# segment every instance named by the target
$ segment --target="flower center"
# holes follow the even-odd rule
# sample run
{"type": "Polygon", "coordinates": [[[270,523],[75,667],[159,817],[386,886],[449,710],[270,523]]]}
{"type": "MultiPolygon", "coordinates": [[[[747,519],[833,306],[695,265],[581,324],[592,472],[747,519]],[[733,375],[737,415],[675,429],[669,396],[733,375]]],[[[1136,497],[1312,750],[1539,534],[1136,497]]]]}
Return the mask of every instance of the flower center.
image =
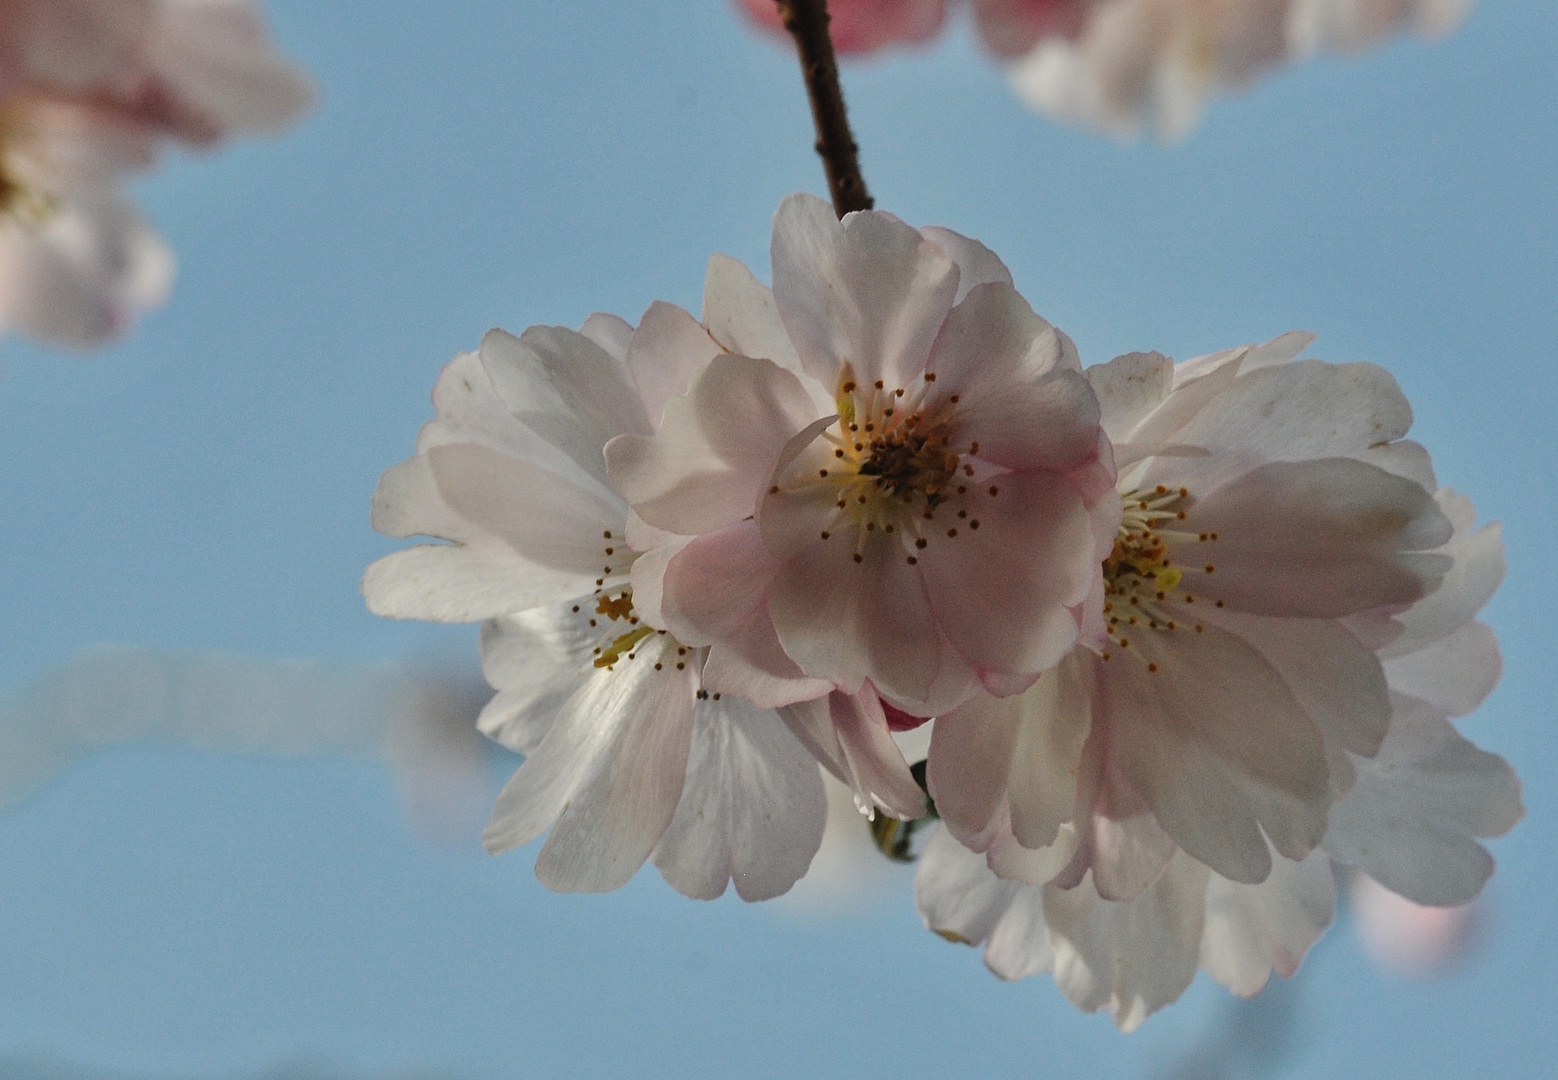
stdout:
{"type": "MultiPolygon", "coordinates": [[[[1189,626],[1198,634],[1206,629],[1194,616],[1197,600],[1186,584],[1185,570],[1175,564],[1171,555],[1181,544],[1215,542],[1217,533],[1193,533],[1171,527],[1171,523],[1185,521],[1192,493],[1186,488],[1171,489],[1161,484],[1150,492],[1136,491],[1122,493],[1123,517],[1112,552],[1103,564],[1105,600],[1103,609],[1112,645],[1125,652],[1140,651],[1146,633],[1173,633],[1189,626]]],[[[1149,674],[1159,671],[1158,661],[1146,660],[1149,674]]],[[[1113,649],[1106,647],[1100,654],[1105,661],[1112,659],[1113,649]]],[[[1215,573],[1215,565],[1207,562],[1200,570],[1207,574],[1215,573]]],[[[1213,606],[1224,607],[1224,601],[1216,600],[1213,606]]]]}
{"type": "MultiPolygon", "coordinates": [[[[914,565],[927,545],[980,529],[978,500],[999,496],[1000,485],[988,483],[1000,471],[977,460],[978,441],[954,446],[950,422],[953,410],[942,407],[924,408],[924,399],[936,373],[926,373],[918,387],[887,389],[881,380],[869,387],[859,385],[846,367],[836,398],[838,425],[820,436],[833,448],[827,467],[807,476],[773,486],[769,494],[822,487],[830,490],[836,506],[819,531],[822,542],[838,536],[846,543],[853,532],[855,562],[863,562],[867,545],[877,533],[900,544],[907,564],[914,565]],[[938,510],[949,520],[937,524],[938,510]]],[[[945,401],[955,407],[960,397],[952,393],[945,401]]]]}

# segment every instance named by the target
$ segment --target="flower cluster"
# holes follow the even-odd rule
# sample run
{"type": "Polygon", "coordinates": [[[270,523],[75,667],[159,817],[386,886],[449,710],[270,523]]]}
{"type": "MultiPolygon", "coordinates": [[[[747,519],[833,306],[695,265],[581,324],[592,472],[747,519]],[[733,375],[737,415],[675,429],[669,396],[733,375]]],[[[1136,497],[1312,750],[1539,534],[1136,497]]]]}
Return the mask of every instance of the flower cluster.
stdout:
{"type": "Polygon", "coordinates": [[[0,3],[0,328],[71,346],[90,346],[127,329],[139,311],[162,302],[172,281],[173,259],[166,246],[119,188],[128,175],[152,165],[164,141],[204,147],[232,134],[274,131],[300,114],[312,98],[307,80],[271,47],[252,0],[72,0],[50,3],[6,0],[0,3]]]}
{"type": "Polygon", "coordinates": [[[1426,450],[1405,439],[1412,413],[1395,382],[1376,366],[1301,360],[1303,333],[1175,364],[1159,354],[1131,354],[1084,371],[1072,342],[1028,307],[999,258],[975,240],[870,210],[837,219],[821,200],[797,194],[774,217],[771,290],[734,259],[710,260],[702,317],[656,302],[636,326],[598,314],[580,328],[494,332],[444,370],[415,456],[385,473],[374,500],[374,527],[393,536],[436,538],[375,562],[363,581],[369,607],[385,616],[483,623],[483,669],[497,691],[480,729],[525,756],[485,832],[489,850],[509,850],[549,832],[536,873],[557,890],[615,889],[649,859],[688,896],[775,897],[807,871],[827,817],[819,766],[850,787],[863,814],[904,820],[940,815],[919,869],[918,898],[928,925],[949,938],[984,945],[989,966],[1008,979],[1047,970],[1080,1007],[1110,1007],[1123,1028],[1176,998],[1200,965],[1243,995],[1294,969],[1332,915],[1334,858],[1418,904],[1459,905],[1476,895],[1493,865],[1477,839],[1502,834],[1522,812],[1510,768],[1461,739],[1450,722],[1479,704],[1499,675],[1496,642],[1475,616],[1502,577],[1502,542],[1459,494],[1438,487],[1426,450]],[[928,761],[917,775],[892,736],[933,718],[928,761]]]}
{"type": "MultiPolygon", "coordinates": [[[[1014,91],[1032,108],[1058,119],[1128,137],[1148,128],[1171,140],[1187,134],[1212,96],[1244,87],[1271,70],[1321,51],[1354,52],[1380,44],[1403,31],[1434,38],[1455,30],[1470,9],[1472,0],[970,0],[975,27],[986,49],[1009,68],[1014,91]]],[[[950,0],[831,0],[835,42],[841,54],[865,54],[887,46],[927,42],[944,26],[950,0]]],[[[741,10],[762,28],[782,32],[774,0],[739,0],[741,10]]]]}

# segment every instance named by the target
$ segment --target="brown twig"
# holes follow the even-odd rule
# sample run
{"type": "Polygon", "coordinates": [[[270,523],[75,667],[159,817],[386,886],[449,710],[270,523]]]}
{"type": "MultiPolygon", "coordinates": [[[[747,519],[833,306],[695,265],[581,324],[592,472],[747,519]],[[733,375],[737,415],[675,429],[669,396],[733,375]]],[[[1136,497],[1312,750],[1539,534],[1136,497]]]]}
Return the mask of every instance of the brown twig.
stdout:
{"type": "Polygon", "coordinates": [[[852,211],[871,209],[874,203],[867,190],[858,162],[858,147],[852,137],[842,93],[834,50],[828,27],[829,19],[826,0],[777,0],[779,12],[784,25],[795,40],[810,101],[817,134],[816,150],[822,158],[835,210],[840,218],[852,211]]]}

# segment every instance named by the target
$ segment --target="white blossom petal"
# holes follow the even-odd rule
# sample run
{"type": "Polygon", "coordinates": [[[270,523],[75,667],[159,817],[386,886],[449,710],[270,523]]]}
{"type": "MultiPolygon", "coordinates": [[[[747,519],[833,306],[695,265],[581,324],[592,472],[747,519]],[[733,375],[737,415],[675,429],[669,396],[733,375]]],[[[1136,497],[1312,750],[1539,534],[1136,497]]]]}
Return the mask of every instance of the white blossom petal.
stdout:
{"type": "Polygon", "coordinates": [[[1272,973],[1286,978],[1295,974],[1306,953],[1334,918],[1336,887],[1329,859],[1317,850],[1298,863],[1273,853],[1273,871],[1264,882],[1253,885],[1234,883],[1213,873],[1206,888],[1206,916],[1201,948],[1201,967],[1240,997],[1250,997],[1263,989],[1272,973]]]}
{"type": "Polygon", "coordinates": [[[817,763],[772,711],[760,709],[734,698],[698,702],[684,789],[674,817],[653,853],[653,860],[671,886],[699,900],[719,897],[731,881],[744,901],[766,900],[784,893],[805,873],[820,843],[827,815],[827,803],[817,763]]]}
{"type": "Polygon", "coordinates": [[[1202,936],[1208,871],[1193,859],[1180,855],[1151,889],[1129,903],[1101,900],[1088,881],[1069,891],[1046,886],[1044,907],[1054,956],[1055,983],[1077,1007],[1089,1012],[1110,1008],[1116,1025],[1124,1032],[1134,1031],[1149,1014],[1177,1000],[1196,973],[1202,936]]]}
{"type": "Polygon", "coordinates": [[[645,643],[636,660],[620,662],[623,670],[601,670],[576,693],[501,794],[483,838],[488,850],[496,853],[520,846],[551,828],[536,865],[537,876],[547,887],[560,891],[609,891],[626,883],[647,858],[671,820],[681,795],[692,736],[696,675],[691,669],[655,671],[654,664],[675,656],[673,641],[656,637],[645,643]]]}
{"type": "Polygon", "coordinates": [[[1477,749],[1457,733],[1444,715],[1425,704],[1397,696],[1390,732],[1375,758],[1354,760],[1359,777],[1351,792],[1332,807],[1324,847],[1335,859],[1363,870],[1393,892],[1423,905],[1454,906],[1474,899],[1493,870],[1493,859],[1475,839],[1500,836],[1523,816],[1518,779],[1503,758],[1477,749]]]}

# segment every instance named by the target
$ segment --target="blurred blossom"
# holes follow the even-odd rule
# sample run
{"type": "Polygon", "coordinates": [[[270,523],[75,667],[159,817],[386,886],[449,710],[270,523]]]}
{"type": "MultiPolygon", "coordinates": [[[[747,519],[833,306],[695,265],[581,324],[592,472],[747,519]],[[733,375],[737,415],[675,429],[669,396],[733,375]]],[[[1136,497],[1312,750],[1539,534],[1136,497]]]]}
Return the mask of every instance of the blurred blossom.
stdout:
{"type": "Polygon", "coordinates": [[[251,0],[0,0],[0,331],[16,331],[56,344],[85,348],[127,331],[139,312],[163,302],[173,279],[173,256],[120,189],[130,174],[153,166],[165,141],[202,148],[229,136],[277,132],[306,110],[313,93],[305,77],[273,48],[251,0]]]}
{"type": "Polygon", "coordinates": [[[479,680],[397,666],[355,666],[322,661],[291,661],[216,655],[167,653],[131,648],[104,648],[76,658],[0,704],[0,807],[20,802],[79,759],[107,747],[146,739],[207,750],[288,756],[343,755],[384,761],[393,771],[414,825],[430,838],[463,841],[476,832],[491,792],[484,742],[473,721],[487,695],[479,680]]]}
{"type": "MultiPolygon", "coordinates": [[[[349,1071],[307,1061],[300,1061],[281,1064],[255,1072],[210,1074],[201,1078],[178,1073],[178,1080],[457,1080],[456,1074],[440,1070],[418,1069],[383,1071],[368,1073],[349,1071]]],[[[9,1080],[164,1080],[164,1076],[91,1067],[49,1058],[33,1056],[24,1058],[0,1058],[0,1075],[9,1080]]]]}
{"type": "Polygon", "coordinates": [[[1378,44],[1405,30],[1430,38],[1455,30],[1468,11],[1472,0],[1095,0],[1079,34],[1048,37],[1014,65],[1010,76],[1019,96],[1037,110],[1063,120],[1126,137],[1147,130],[1169,140],[1188,134],[1213,96],[1247,87],[1267,71],[1323,50],[1356,51],[1378,44]]]}
{"type": "MultiPolygon", "coordinates": [[[[887,46],[927,41],[940,30],[946,13],[947,0],[832,0],[828,5],[831,18],[830,29],[836,51],[842,55],[868,53],[887,46]]],[[[779,36],[787,36],[780,18],[775,0],[737,0],[740,9],[760,27],[779,36]]]]}
{"type": "MultiPolygon", "coordinates": [[[[1435,39],[1454,31],[1466,17],[1474,0],[968,0],[980,40],[996,59],[1008,65],[1016,94],[1035,110],[1064,121],[1128,138],[1146,131],[1171,140],[1188,134],[1213,96],[1246,88],[1267,72],[1322,51],[1355,52],[1380,45],[1402,32],[1435,39]]],[[[939,0],[830,0],[836,44],[842,55],[869,53],[886,46],[928,42],[944,24],[950,4],[939,0]]],[[[782,34],[773,0],[740,0],[742,10],[759,26],[782,34]]]]}
{"type": "Polygon", "coordinates": [[[1373,365],[1295,361],[1310,335],[1295,335],[1174,365],[1159,354],[1135,354],[1089,369],[1119,466],[1126,519],[1107,563],[1100,632],[1023,696],[979,699],[938,719],[930,752],[929,786],[943,820],[922,859],[916,891],[927,925],[953,940],[983,944],[986,964],[1007,980],[1049,971],[1072,1002],[1087,1011],[1108,1008],[1125,1031],[1181,995],[1199,966],[1242,997],[1258,993],[1272,973],[1290,976],[1333,917],[1335,889],[1329,857],[1363,869],[1419,904],[1462,904],[1477,896],[1494,863],[1476,839],[1502,835],[1522,816],[1519,784],[1508,764],[1463,740],[1449,721],[1476,708],[1496,684],[1501,666],[1492,630],[1474,619],[1503,577],[1503,548],[1497,527],[1477,528],[1469,500],[1437,485],[1426,450],[1405,438],[1412,412],[1393,379],[1373,365]]]}
{"type": "Polygon", "coordinates": [[[1367,955],[1382,967],[1395,974],[1421,978],[1442,973],[1464,957],[1476,942],[1481,919],[1482,899],[1451,907],[1434,907],[1417,904],[1390,891],[1363,872],[1353,872],[1349,878],[1348,892],[1355,929],[1367,955]]]}

